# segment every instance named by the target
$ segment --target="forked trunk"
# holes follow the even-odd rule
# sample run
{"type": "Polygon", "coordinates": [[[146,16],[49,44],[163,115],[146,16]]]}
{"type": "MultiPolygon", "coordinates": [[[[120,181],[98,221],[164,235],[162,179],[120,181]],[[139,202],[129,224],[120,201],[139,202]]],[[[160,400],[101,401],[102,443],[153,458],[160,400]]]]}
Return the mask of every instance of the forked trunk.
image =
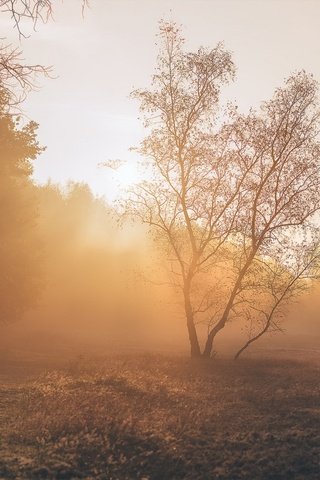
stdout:
{"type": "Polygon", "coordinates": [[[202,356],[206,358],[210,358],[213,346],[213,342],[215,335],[213,332],[209,332],[211,333],[208,335],[204,350],[202,356]]]}
{"type": "Polygon", "coordinates": [[[212,329],[208,335],[204,350],[202,356],[205,358],[210,358],[212,352],[214,339],[218,332],[224,327],[225,323],[222,319],[213,329],[212,329]]]}
{"type": "Polygon", "coordinates": [[[211,355],[213,347],[213,342],[215,337],[220,330],[224,328],[227,321],[235,299],[241,285],[241,282],[250,264],[248,260],[247,263],[243,268],[235,285],[232,291],[225,309],[223,314],[221,318],[217,324],[212,328],[208,335],[204,350],[202,356],[208,359],[211,355]]]}
{"type": "Polygon", "coordinates": [[[185,288],[184,292],[185,310],[187,325],[188,332],[190,345],[190,352],[192,358],[200,357],[201,355],[200,347],[197,334],[196,328],[194,322],[194,317],[190,299],[190,292],[188,288],[185,288]]]}
{"type": "Polygon", "coordinates": [[[197,334],[194,323],[193,318],[189,319],[187,317],[187,324],[188,332],[189,336],[191,357],[200,357],[201,355],[197,334]]]}

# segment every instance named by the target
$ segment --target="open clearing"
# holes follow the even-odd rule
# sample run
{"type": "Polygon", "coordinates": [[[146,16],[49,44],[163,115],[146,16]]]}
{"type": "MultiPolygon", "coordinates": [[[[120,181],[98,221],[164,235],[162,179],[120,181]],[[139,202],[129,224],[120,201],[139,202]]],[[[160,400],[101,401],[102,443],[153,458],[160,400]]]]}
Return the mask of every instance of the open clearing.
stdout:
{"type": "Polygon", "coordinates": [[[90,359],[81,357],[63,367],[46,369],[18,365],[2,366],[0,406],[1,433],[0,478],[47,478],[51,479],[92,478],[113,480],[136,479],[146,480],[193,479],[245,480],[276,479],[316,480],[320,479],[320,429],[319,362],[282,359],[243,359],[236,363],[219,359],[206,362],[192,362],[186,358],[151,355],[116,356],[90,359]]]}

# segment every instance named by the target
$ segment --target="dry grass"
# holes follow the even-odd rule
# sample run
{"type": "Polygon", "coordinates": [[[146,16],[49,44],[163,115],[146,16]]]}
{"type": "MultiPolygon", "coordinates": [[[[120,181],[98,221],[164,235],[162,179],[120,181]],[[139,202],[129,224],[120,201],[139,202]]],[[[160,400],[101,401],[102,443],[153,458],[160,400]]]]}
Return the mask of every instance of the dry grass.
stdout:
{"type": "Polygon", "coordinates": [[[187,359],[145,355],[141,356],[123,356],[92,360],[83,358],[69,364],[67,368],[43,373],[35,379],[1,385],[1,437],[0,478],[37,478],[66,479],[77,478],[162,480],[179,479],[226,479],[230,480],[289,479],[303,480],[320,478],[320,462],[319,369],[317,365],[285,360],[243,360],[237,363],[216,360],[204,363],[191,362],[187,359]]]}

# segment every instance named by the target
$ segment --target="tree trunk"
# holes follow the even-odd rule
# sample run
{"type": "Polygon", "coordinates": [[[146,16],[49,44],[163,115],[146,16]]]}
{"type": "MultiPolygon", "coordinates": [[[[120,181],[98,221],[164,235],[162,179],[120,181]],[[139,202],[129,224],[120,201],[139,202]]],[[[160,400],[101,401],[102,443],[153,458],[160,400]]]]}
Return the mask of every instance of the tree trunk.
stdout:
{"type": "MultiPolygon", "coordinates": [[[[210,358],[212,351],[213,345],[213,341],[216,335],[222,327],[217,328],[212,329],[208,335],[204,350],[202,356],[206,358],[210,358]]],[[[219,325],[215,326],[218,327],[218,326],[219,325]]]]}
{"type": "Polygon", "coordinates": [[[237,360],[244,350],[249,346],[249,342],[247,342],[236,354],[234,357],[234,360],[237,360]]]}
{"type": "Polygon", "coordinates": [[[191,357],[193,358],[201,356],[201,353],[197,333],[194,322],[194,317],[190,299],[190,291],[187,285],[184,290],[185,312],[186,316],[188,333],[189,337],[191,352],[191,357]]]}
{"type": "Polygon", "coordinates": [[[263,330],[258,333],[258,334],[247,341],[242,348],[238,351],[234,357],[234,360],[237,360],[244,350],[246,350],[251,344],[257,340],[268,331],[270,325],[271,317],[271,315],[266,325],[263,329],[263,330]]]}
{"type": "Polygon", "coordinates": [[[227,321],[240,287],[241,287],[241,283],[247,271],[251,264],[258,247],[256,247],[251,253],[241,271],[234,286],[222,316],[218,323],[211,330],[208,335],[205,347],[202,356],[208,359],[211,355],[213,345],[213,341],[218,332],[223,329],[227,321]]]}
{"type": "Polygon", "coordinates": [[[202,356],[201,355],[200,348],[198,340],[197,334],[194,323],[192,317],[191,321],[187,318],[187,323],[189,338],[191,350],[191,357],[193,358],[202,356]]]}

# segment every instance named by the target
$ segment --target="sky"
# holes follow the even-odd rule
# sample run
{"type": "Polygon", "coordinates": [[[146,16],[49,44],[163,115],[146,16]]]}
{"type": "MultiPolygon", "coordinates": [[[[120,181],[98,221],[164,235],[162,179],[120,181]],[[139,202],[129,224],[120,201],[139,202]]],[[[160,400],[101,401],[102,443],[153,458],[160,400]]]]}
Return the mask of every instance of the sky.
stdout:
{"type": "MultiPolygon", "coordinates": [[[[139,178],[137,171],[137,155],[128,149],[138,145],[144,134],[139,117],[138,104],[128,97],[133,88],[148,87],[156,61],[157,47],[155,43],[159,19],[172,20],[182,25],[187,49],[193,50],[201,45],[214,47],[219,41],[224,41],[225,47],[232,52],[237,69],[236,81],[223,92],[223,101],[235,101],[242,112],[251,106],[258,107],[261,101],[269,99],[274,91],[292,72],[303,69],[313,74],[320,82],[320,0],[90,0],[90,6],[82,17],[81,0],[55,1],[54,19],[41,26],[26,39],[21,39],[20,46],[28,63],[39,63],[53,66],[52,79],[41,79],[41,88],[30,94],[23,107],[26,116],[39,123],[39,142],[48,148],[35,162],[34,179],[41,184],[50,181],[65,184],[70,180],[88,183],[96,195],[104,195],[111,202],[121,194],[121,189],[139,178]],[[120,159],[126,162],[117,172],[99,166],[108,159],[120,159]]],[[[0,32],[13,44],[19,44],[19,39],[11,21],[2,14],[0,21],[0,32]]]]}

